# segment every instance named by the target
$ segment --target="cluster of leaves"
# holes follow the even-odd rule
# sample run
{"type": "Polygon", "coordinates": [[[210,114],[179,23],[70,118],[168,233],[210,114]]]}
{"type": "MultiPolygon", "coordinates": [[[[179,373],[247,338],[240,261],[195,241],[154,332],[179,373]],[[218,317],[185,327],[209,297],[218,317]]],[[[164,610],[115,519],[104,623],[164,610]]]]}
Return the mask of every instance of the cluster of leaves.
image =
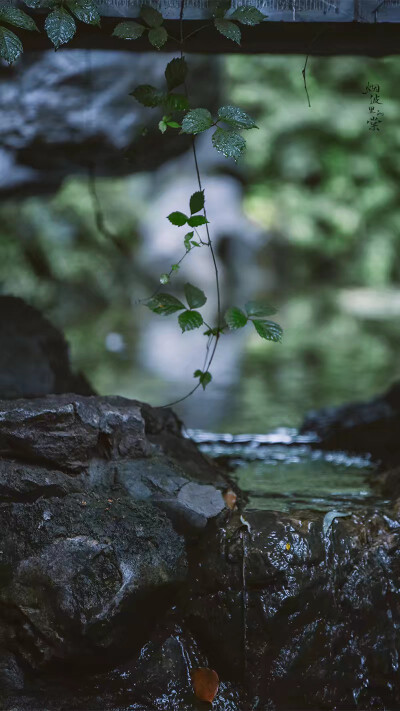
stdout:
{"type": "MultiPolygon", "coordinates": [[[[76,25],[75,18],[86,24],[95,25],[100,25],[100,16],[97,10],[94,0],[23,0],[29,8],[49,11],[45,20],[44,27],[47,34],[56,49],[70,41],[76,33],[76,25]]],[[[7,6],[0,9],[0,56],[11,64],[19,58],[23,51],[22,42],[16,34],[3,25],[3,23],[29,31],[39,31],[35,22],[28,14],[18,8],[7,6]]]]}
{"type": "Polygon", "coordinates": [[[140,38],[144,33],[148,33],[148,38],[151,44],[159,51],[167,42],[168,36],[167,31],[163,25],[163,18],[160,12],[150,6],[142,6],[140,13],[140,17],[144,21],[145,25],[139,23],[134,21],[125,21],[118,24],[114,29],[113,36],[126,40],[134,40],[140,38]]]}
{"type": "Polygon", "coordinates": [[[255,301],[250,301],[245,306],[245,312],[237,307],[229,308],[225,313],[225,321],[230,330],[237,330],[244,327],[249,322],[253,323],[256,331],[261,338],[275,342],[281,342],[283,333],[282,329],[279,324],[270,320],[266,320],[266,317],[276,313],[276,308],[265,305],[255,301]]]}
{"type": "MultiPolygon", "coordinates": [[[[188,100],[185,94],[173,91],[183,85],[187,75],[188,68],[185,58],[175,58],[168,63],[165,72],[165,76],[167,87],[167,91],[161,91],[150,85],[140,85],[130,94],[140,103],[144,106],[150,108],[162,107],[165,110],[174,112],[179,111],[187,111],[189,108],[188,100]]],[[[160,131],[165,132],[168,126],[175,128],[181,128],[180,124],[171,120],[171,116],[164,116],[159,125],[160,131]]]]}
{"type": "Polygon", "coordinates": [[[243,110],[234,106],[223,106],[218,111],[217,118],[214,120],[208,109],[200,108],[189,111],[184,117],[182,123],[182,133],[194,135],[201,133],[215,126],[217,127],[212,137],[213,146],[226,157],[233,158],[236,162],[243,153],[246,147],[246,141],[238,130],[248,130],[257,127],[254,120],[243,110]],[[221,122],[228,127],[218,126],[221,122]]]}
{"type": "Polygon", "coordinates": [[[241,30],[238,23],[249,26],[254,26],[261,23],[267,16],[260,12],[257,8],[249,6],[241,6],[228,15],[231,3],[230,1],[218,4],[214,13],[214,26],[220,33],[229,39],[240,45],[241,41],[241,30]]]}

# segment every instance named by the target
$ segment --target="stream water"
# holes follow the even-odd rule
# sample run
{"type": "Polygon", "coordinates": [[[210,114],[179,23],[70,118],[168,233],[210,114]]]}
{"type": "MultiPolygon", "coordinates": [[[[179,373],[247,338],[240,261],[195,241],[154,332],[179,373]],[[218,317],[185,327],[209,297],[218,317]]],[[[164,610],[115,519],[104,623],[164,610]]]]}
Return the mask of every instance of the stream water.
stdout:
{"type": "Polygon", "coordinates": [[[378,466],[368,456],[352,456],[343,452],[327,452],[318,449],[312,436],[302,436],[294,429],[282,428],[266,435],[236,435],[211,433],[199,430],[188,430],[188,435],[197,442],[201,450],[209,456],[222,462],[229,467],[235,480],[248,497],[247,510],[273,510],[288,511],[294,508],[308,508],[327,511],[351,512],[367,504],[375,505],[385,503],[375,495],[370,485],[371,476],[378,466]]]}

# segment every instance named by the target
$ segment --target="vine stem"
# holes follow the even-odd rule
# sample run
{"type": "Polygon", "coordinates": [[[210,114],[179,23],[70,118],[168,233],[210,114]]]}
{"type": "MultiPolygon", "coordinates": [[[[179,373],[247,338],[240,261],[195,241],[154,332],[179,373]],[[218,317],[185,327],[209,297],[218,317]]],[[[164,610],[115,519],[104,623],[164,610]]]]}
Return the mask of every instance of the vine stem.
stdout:
{"type": "MultiPolygon", "coordinates": [[[[203,368],[203,373],[208,373],[211,365],[213,361],[220,337],[221,315],[221,300],[219,276],[218,266],[214,249],[209,228],[208,221],[205,223],[207,238],[207,246],[209,247],[212,259],[216,281],[217,303],[217,335],[209,337],[206,349],[206,353],[203,368]],[[210,354],[211,344],[214,337],[215,339],[214,344],[210,354]]],[[[181,0],[180,13],[180,43],[181,47],[180,52],[181,59],[184,59],[183,46],[185,41],[202,28],[193,32],[185,38],[183,36],[183,19],[185,0],[181,0]]],[[[191,143],[199,191],[203,190],[196,148],[195,137],[191,135],[191,143]]],[[[174,401],[162,406],[163,407],[170,407],[186,400],[201,386],[200,381],[196,386],[189,391],[186,395],[174,401]]],[[[188,98],[188,92],[186,80],[184,84],[186,98],[188,98]]],[[[207,215],[206,207],[204,206],[203,211],[205,219],[207,220],[207,215]]]]}

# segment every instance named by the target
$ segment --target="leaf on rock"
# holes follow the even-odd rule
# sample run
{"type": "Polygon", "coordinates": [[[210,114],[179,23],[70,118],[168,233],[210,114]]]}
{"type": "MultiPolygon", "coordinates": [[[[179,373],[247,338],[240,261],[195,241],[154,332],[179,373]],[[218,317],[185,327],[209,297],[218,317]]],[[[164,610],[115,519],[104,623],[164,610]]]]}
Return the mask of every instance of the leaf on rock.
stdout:
{"type": "Polygon", "coordinates": [[[255,328],[257,332],[261,338],[275,342],[282,342],[283,329],[277,323],[272,321],[268,321],[254,320],[253,323],[255,328]]]}
{"type": "Polygon", "coordinates": [[[188,68],[186,61],[184,57],[180,58],[175,58],[169,62],[166,68],[165,73],[165,77],[167,82],[168,90],[171,91],[175,88],[182,85],[186,79],[188,68]]]}
{"type": "Polygon", "coordinates": [[[210,112],[207,109],[199,108],[188,112],[183,119],[182,124],[182,132],[189,134],[198,134],[210,128],[213,124],[213,120],[210,112]]]}
{"type": "Polygon", "coordinates": [[[236,307],[232,307],[227,310],[225,314],[225,320],[230,330],[236,330],[243,327],[247,324],[248,319],[245,313],[240,309],[236,307]]]}
{"type": "Polygon", "coordinates": [[[118,24],[115,28],[112,35],[125,40],[134,40],[140,38],[143,34],[146,29],[143,25],[133,21],[126,21],[118,24]]]}
{"type": "Polygon", "coordinates": [[[237,107],[233,106],[223,106],[218,111],[218,117],[226,123],[235,128],[240,129],[248,129],[257,128],[254,120],[245,112],[241,109],[237,107]]]}
{"type": "Polygon", "coordinates": [[[0,56],[7,62],[11,64],[17,60],[23,51],[23,47],[21,42],[19,38],[11,31],[6,28],[0,26],[0,56]]]}
{"type": "Polygon", "coordinates": [[[214,133],[212,137],[212,143],[217,150],[227,157],[232,157],[236,161],[244,152],[246,145],[245,139],[238,133],[232,130],[227,130],[219,127],[214,133]]]}
{"type": "Polygon", "coordinates": [[[240,45],[241,39],[241,31],[239,27],[233,22],[225,19],[215,18],[214,23],[217,30],[224,36],[240,45]]]}
{"type": "Polygon", "coordinates": [[[74,19],[71,14],[61,7],[56,7],[47,17],[45,23],[45,29],[49,38],[57,50],[62,45],[67,43],[74,37],[76,30],[76,24],[74,19]]]}
{"type": "Polygon", "coordinates": [[[192,330],[199,328],[203,323],[203,319],[201,315],[198,311],[186,310],[178,316],[178,321],[183,333],[184,332],[192,330]]]}
{"type": "Polygon", "coordinates": [[[208,299],[202,290],[189,283],[185,283],[184,288],[185,296],[190,308],[198,308],[204,305],[208,299]]]}
{"type": "Polygon", "coordinates": [[[191,671],[191,676],[194,692],[197,698],[201,700],[209,703],[213,702],[218,691],[219,685],[219,678],[217,673],[213,670],[208,668],[200,667],[191,671]]]}

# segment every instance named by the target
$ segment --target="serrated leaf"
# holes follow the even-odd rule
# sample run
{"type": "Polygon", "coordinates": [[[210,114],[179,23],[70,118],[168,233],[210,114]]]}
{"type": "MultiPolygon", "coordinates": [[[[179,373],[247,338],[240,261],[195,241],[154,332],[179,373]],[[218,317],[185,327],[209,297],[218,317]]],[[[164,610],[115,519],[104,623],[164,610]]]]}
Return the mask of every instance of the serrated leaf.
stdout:
{"type": "Polygon", "coordinates": [[[212,143],[217,150],[227,157],[232,157],[236,161],[244,152],[246,145],[245,139],[238,133],[232,130],[226,130],[219,127],[214,133],[212,137],[212,143]]]}
{"type": "Polygon", "coordinates": [[[214,23],[217,30],[224,36],[240,45],[241,39],[241,31],[239,27],[233,22],[225,19],[215,18],[214,23]]]}
{"type": "Polygon", "coordinates": [[[25,5],[26,5],[31,8],[38,9],[47,9],[55,6],[57,0],[24,0],[25,5]]]}
{"type": "Polygon", "coordinates": [[[128,40],[134,40],[139,38],[142,36],[146,29],[143,25],[133,21],[126,21],[118,24],[113,31],[113,35],[121,39],[128,40]]]}
{"type": "Polygon", "coordinates": [[[131,94],[138,102],[147,107],[156,107],[162,104],[164,100],[164,95],[154,87],[150,85],[139,85],[131,94]]]}
{"type": "Polygon", "coordinates": [[[184,57],[180,58],[175,58],[169,62],[166,68],[165,73],[165,77],[167,82],[168,90],[171,91],[184,83],[187,75],[188,67],[186,61],[184,57]]]}
{"type": "Polygon", "coordinates": [[[263,318],[272,315],[278,312],[274,307],[267,305],[261,303],[256,301],[251,301],[245,304],[245,309],[249,317],[256,318],[263,318]]]}
{"type": "Polygon", "coordinates": [[[100,15],[95,4],[94,0],[67,0],[67,4],[69,8],[78,19],[82,22],[86,24],[100,26],[100,15]]]}
{"type": "Polygon", "coordinates": [[[157,49],[161,49],[165,44],[167,42],[168,36],[166,29],[162,26],[155,28],[150,30],[148,36],[150,43],[157,49]]]}
{"type": "Polygon", "coordinates": [[[236,330],[243,327],[247,324],[248,319],[245,313],[240,309],[236,307],[233,307],[228,309],[225,313],[225,320],[230,330],[236,330]]]}
{"type": "Polygon", "coordinates": [[[204,194],[204,190],[195,192],[190,199],[190,210],[192,215],[198,212],[204,208],[205,201],[204,194]]]}
{"type": "Polygon", "coordinates": [[[256,128],[255,121],[245,112],[241,109],[237,107],[231,106],[223,106],[218,111],[218,116],[219,118],[233,127],[239,129],[249,129],[256,128]]]}
{"type": "Polygon", "coordinates": [[[26,30],[33,31],[39,31],[37,26],[33,19],[27,14],[21,10],[17,8],[9,6],[2,9],[0,9],[0,22],[5,22],[12,25],[26,30]]]}
{"type": "Polygon", "coordinates": [[[186,309],[185,305],[179,300],[172,295],[168,294],[160,294],[155,297],[149,300],[146,304],[147,307],[155,313],[168,316],[176,312],[181,310],[186,309]]]}
{"type": "Polygon", "coordinates": [[[197,215],[190,217],[187,221],[188,225],[191,227],[198,227],[202,225],[207,224],[209,221],[202,215],[197,215]]]}
{"type": "Polygon", "coordinates": [[[256,7],[250,6],[243,6],[236,9],[229,17],[230,19],[238,21],[242,24],[247,25],[254,26],[262,22],[267,16],[260,12],[256,7]]]}
{"type": "Polygon", "coordinates": [[[7,62],[11,64],[17,60],[23,51],[23,47],[21,42],[19,38],[11,31],[6,28],[0,26],[0,56],[7,62]]]}
{"type": "Polygon", "coordinates": [[[199,108],[188,112],[183,119],[182,124],[182,132],[185,133],[194,135],[202,132],[210,128],[213,124],[213,120],[210,112],[207,109],[199,108]]]}
{"type": "Polygon", "coordinates": [[[163,22],[163,18],[160,12],[154,8],[150,6],[142,5],[140,13],[141,18],[145,21],[148,26],[152,28],[157,28],[161,26],[163,22]]]}
{"type": "Polygon", "coordinates": [[[281,327],[276,322],[270,321],[255,320],[252,321],[257,332],[261,338],[272,341],[276,342],[280,342],[282,339],[283,331],[281,327]]]}
{"type": "Polygon", "coordinates": [[[192,330],[199,328],[203,323],[203,319],[201,315],[198,311],[186,310],[178,316],[178,321],[183,333],[184,332],[192,330]]]}
{"type": "Polygon", "coordinates": [[[189,103],[187,97],[183,94],[167,94],[164,98],[164,104],[166,108],[172,111],[186,111],[189,107],[189,103]]]}
{"type": "Polygon", "coordinates": [[[184,213],[177,211],[170,213],[167,217],[170,222],[174,225],[178,226],[182,226],[187,223],[188,218],[184,213]]]}
{"type": "Polygon", "coordinates": [[[184,291],[186,299],[190,308],[198,308],[202,306],[207,302],[207,298],[203,291],[189,283],[184,284],[184,291]]]}
{"type": "Polygon", "coordinates": [[[49,38],[57,50],[62,45],[67,43],[74,37],[76,30],[76,24],[73,16],[61,7],[56,7],[47,17],[45,23],[45,29],[49,38]]]}
{"type": "Polygon", "coordinates": [[[200,383],[202,386],[204,391],[206,387],[212,380],[212,377],[210,372],[208,371],[204,372],[198,369],[193,373],[195,378],[199,377],[200,383]]]}
{"type": "Polygon", "coordinates": [[[190,232],[186,234],[184,238],[184,245],[187,250],[190,251],[191,247],[192,247],[191,242],[192,237],[194,236],[194,232],[190,232]]]}

